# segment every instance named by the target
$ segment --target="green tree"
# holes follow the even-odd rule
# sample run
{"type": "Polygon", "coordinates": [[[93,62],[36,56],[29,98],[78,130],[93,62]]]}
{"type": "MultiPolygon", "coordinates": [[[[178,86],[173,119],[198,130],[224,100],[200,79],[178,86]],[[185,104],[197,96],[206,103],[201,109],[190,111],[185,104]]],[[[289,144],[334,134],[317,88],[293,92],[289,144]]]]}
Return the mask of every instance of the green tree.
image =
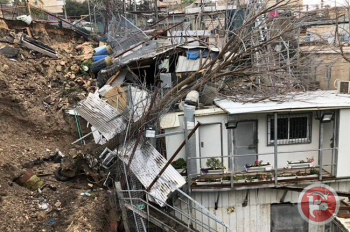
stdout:
{"type": "Polygon", "coordinates": [[[88,3],[85,1],[81,3],[74,0],[66,0],[66,11],[68,16],[74,16],[87,15],[89,12],[88,7],[88,3]]]}

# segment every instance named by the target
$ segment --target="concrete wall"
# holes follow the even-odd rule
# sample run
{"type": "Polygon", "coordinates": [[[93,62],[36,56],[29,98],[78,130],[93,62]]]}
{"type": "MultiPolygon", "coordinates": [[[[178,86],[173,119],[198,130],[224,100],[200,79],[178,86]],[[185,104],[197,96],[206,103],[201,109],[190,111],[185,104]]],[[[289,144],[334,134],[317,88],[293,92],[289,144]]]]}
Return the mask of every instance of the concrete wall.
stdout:
{"type": "Polygon", "coordinates": [[[320,84],[320,89],[325,90],[336,90],[334,83],[337,79],[343,81],[350,81],[350,63],[343,59],[340,54],[335,54],[319,53],[311,55],[309,60],[312,60],[312,63],[310,65],[312,79],[320,84]]]}

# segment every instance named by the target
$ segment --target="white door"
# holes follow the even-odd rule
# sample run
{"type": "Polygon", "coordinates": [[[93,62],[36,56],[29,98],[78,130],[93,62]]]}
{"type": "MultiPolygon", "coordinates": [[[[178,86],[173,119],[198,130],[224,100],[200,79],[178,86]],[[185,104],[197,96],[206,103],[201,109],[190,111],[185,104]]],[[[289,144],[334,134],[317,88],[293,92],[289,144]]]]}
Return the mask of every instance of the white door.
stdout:
{"type": "Polygon", "coordinates": [[[222,163],[222,131],[221,124],[217,123],[215,124],[204,124],[199,127],[199,145],[200,157],[202,157],[201,161],[200,162],[200,168],[207,168],[206,161],[205,157],[210,157],[217,156],[220,160],[222,163]]]}

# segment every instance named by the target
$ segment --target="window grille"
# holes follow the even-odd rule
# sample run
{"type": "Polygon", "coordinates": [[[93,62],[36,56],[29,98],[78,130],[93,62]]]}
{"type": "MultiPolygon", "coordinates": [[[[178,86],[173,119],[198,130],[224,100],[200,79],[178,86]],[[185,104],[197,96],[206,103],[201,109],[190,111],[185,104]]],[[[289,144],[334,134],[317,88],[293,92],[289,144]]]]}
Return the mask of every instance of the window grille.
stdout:
{"type": "MultiPolygon", "coordinates": [[[[297,114],[290,114],[278,115],[277,122],[277,144],[281,144],[285,145],[290,144],[296,144],[311,143],[311,120],[312,118],[310,113],[299,113],[297,114]]],[[[274,145],[274,115],[268,115],[268,145],[274,145]]]]}

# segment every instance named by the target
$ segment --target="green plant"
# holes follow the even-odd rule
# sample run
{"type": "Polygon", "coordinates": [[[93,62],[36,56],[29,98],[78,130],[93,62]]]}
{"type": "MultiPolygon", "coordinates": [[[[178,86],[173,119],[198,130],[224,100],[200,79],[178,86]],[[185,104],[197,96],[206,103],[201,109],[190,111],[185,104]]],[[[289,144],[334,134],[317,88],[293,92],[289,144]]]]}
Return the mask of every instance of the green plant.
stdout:
{"type": "Polygon", "coordinates": [[[313,167],[310,171],[310,175],[314,175],[315,174],[319,175],[319,171],[314,169],[313,167]]]}
{"type": "Polygon", "coordinates": [[[254,178],[252,176],[248,176],[247,179],[247,181],[252,182],[254,178]]]}
{"type": "Polygon", "coordinates": [[[225,169],[225,167],[222,162],[218,159],[213,158],[209,158],[206,163],[207,167],[210,168],[214,170],[219,169],[225,169]]]}
{"type": "Polygon", "coordinates": [[[185,169],[187,165],[185,160],[182,158],[181,158],[177,159],[178,160],[172,162],[172,166],[176,169],[185,169]]]}

